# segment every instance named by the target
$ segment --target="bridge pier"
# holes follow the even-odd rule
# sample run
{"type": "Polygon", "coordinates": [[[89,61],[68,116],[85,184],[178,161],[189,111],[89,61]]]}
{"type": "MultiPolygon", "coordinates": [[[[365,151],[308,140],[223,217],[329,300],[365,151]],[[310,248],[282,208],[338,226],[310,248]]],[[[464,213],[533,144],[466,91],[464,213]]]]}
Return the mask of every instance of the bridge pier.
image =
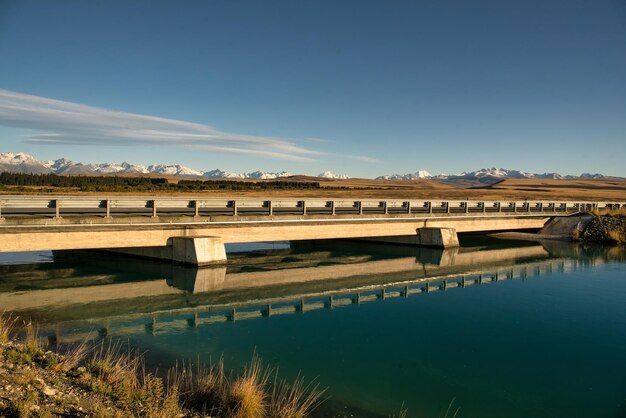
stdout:
{"type": "Polygon", "coordinates": [[[359,241],[365,241],[414,246],[421,246],[439,248],[459,247],[459,242],[457,233],[455,228],[435,227],[425,227],[417,229],[417,233],[413,235],[397,236],[386,236],[363,238],[358,238],[359,241]]]}
{"type": "Polygon", "coordinates": [[[108,251],[135,256],[170,261],[175,263],[196,266],[204,266],[226,264],[227,260],[224,243],[222,239],[218,237],[173,237],[168,240],[168,245],[164,247],[145,247],[108,249],[108,251]]]}
{"type": "Polygon", "coordinates": [[[418,229],[418,239],[419,245],[439,248],[458,247],[459,243],[458,236],[455,228],[435,228],[426,227],[418,229]]]}

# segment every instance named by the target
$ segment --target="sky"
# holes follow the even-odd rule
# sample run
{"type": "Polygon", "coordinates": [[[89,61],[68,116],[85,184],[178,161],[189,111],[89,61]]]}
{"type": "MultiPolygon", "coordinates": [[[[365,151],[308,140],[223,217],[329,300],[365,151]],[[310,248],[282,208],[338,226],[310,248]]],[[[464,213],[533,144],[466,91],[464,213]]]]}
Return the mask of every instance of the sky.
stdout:
{"type": "Polygon", "coordinates": [[[569,174],[593,172],[626,177],[626,0],[597,0],[297,1],[176,1],[0,0],[0,152],[26,152],[44,160],[65,157],[81,162],[180,163],[200,170],[255,171],[285,171],[315,175],[326,170],[361,178],[426,169],[434,174],[455,173],[493,166],[529,171],[569,174]]]}

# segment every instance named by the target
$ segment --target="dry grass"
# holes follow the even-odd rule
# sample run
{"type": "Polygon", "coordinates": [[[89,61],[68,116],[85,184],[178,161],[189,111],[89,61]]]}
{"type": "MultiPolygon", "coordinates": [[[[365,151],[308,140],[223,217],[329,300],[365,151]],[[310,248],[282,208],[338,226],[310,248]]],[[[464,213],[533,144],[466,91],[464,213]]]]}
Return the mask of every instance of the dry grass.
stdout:
{"type": "Polygon", "coordinates": [[[7,314],[3,311],[0,315],[0,344],[2,344],[9,341],[11,336],[14,331],[17,318],[12,316],[12,314],[7,314]]]}
{"type": "Polygon", "coordinates": [[[311,411],[323,401],[322,397],[326,390],[320,389],[318,384],[313,381],[306,383],[303,377],[298,376],[292,384],[288,384],[285,380],[279,379],[276,374],[270,399],[267,417],[272,418],[302,418],[308,416],[311,411]]]}
{"type": "Polygon", "coordinates": [[[622,244],[626,243],[626,232],[620,229],[615,228],[613,229],[609,229],[606,234],[608,240],[617,244],[622,244]]]}
{"type": "Polygon", "coordinates": [[[39,333],[38,326],[31,321],[25,322],[24,321],[25,339],[24,345],[25,344],[27,351],[33,354],[41,353],[44,346],[40,337],[39,338],[39,333]]]}
{"type": "MultiPolygon", "coordinates": [[[[241,375],[225,375],[223,359],[213,366],[199,365],[195,367],[189,365],[171,369],[167,375],[167,380],[146,371],[142,355],[130,350],[122,343],[108,340],[92,346],[87,341],[61,350],[57,354],[43,353],[43,345],[38,333],[38,327],[31,322],[24,322],[24,344],[3,354],[9,362],[23,364],[38,365],[71,377],[76,384],[94,394],[114,402],[126,416],[139,416],[149,418],[182,416],[189,412],[217,418],[305,418],[318,405],[325,390],[320,390],[318,384],[308,383],[299,376],[291,385],[277,377],[271,382],[272,369],[264,366],[256,354],[241,375]],[[54,364],[49,363],[46,357],[54,357],[54,364]]],[[[11,337],[15,320],[11,316],[0,315],[0,330],[8,342],[11,337]]],[[[95,416],[120,416],[115,410],[111,415],[107,415],[107,406],[103,405],[91,405],[95,416]]],[[[11,416],[24,416],[24,405],[12,405],[11,416]]]]}
{"type": "Polygon", "coordinates": [[[604,209],[594,209],[588,212],[591,214],[595,216],[626,216],[626,208],[612,209],[608,209],[602,208],[604,209]]]}
{"type": "Polygon", "coordinates": [[[83,342],[63,348],[59,352],[60,356],[58,362],[52,368],[57,371],[65,373],[79,366],[90,352],[90,349],[87,338],[83,342]]]}
{"type": "Polygon", "coordinates": [[[270,374],[270,370],[263,367],[262,363],[256,355],[252,359],[250,365],[245,368],[243,374],[231,382],[228,394],[228,416],[235,418],[261,418],[265,416],[266,402],[266,394],[264,389],[269,379],[270,374]]]}
{"type": "Polygon", "coordinates": [[[171,386],[175,386],[179,392],[179,397],[183,406],[192,410],[200,412],[204,414],[217,414],[222,409],[226,399],[228,380],[224,372],[224,366],[223,359],[220,359],[217,364],[208,366],[198,364],[195,369],[191,364],[185,365],[184,362],[181,368],[176,367],[170,370],[168,377],[171,386]]]}

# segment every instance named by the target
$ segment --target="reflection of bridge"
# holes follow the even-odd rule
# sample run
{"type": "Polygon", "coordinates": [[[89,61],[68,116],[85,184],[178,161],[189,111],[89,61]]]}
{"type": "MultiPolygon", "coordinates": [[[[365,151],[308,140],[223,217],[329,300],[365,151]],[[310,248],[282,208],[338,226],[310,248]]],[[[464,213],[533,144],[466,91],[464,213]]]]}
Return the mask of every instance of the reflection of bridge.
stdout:
{"type": "MultiPolygon", "coordinates": [[[[462,251],[458,248],[439,250],[430,250],[420,258],[406,257],[362,262],[305,267],[277,269],[261,271],[227,273],[226,267],[205,268],[199,269],[176,267],[169,269],[158,268],[153,274],[157,274],[158,279],[143,281],[86,286],[80,286],[0,293],[0,306],[10,311],[40,308],[46,306],[59,306],[151,297],[192,293],[240,291],[248,289],[270,288],[275,286],[332,281],[353,277],[396,274],[404,272],[412,277],[421,276],[425,277],[457,272],[468,268],[526,259],[548,257],[548,252],[540,245],[524,247],[477,251],[462,251]]],[[[52,278],[58,280],[57,271],[28,272],[32,278],[42,281],[52,278]]],[[[9,280],[11,274],[5,274],[9,280]]]]}
{"type": "Polygon", "coordinates": [[[553,259],[506,266],[491,270],[485,269],[470,271],[465,273],[405,281],[391,282],[384,284],[310,293],[235,302],[141,314],[118,316],[82,321],[69,321],[55,326],[54,337],[56,341],[64,343],[83,340],[95,336],[92,330],[97,329],[97,335],[119,337],[147,333],[152,335],[182,331],[186,329],[210,324],[272,317],[289,314],[300,314],[321,309],[334,309],[396,298],[405,298],[418,294],[438,292],[507,281],[531,279],[559,272],[576,271],[587,264],[583,261],[571,259],[553,259]],[[73,331],[64,335],[62,329],[70,326],[73,331]],[[76,332],[77,328],[85,331],[76,332]]]}
{"type": "Polygon", "coordinates": [[[458,245],[457,232],[491,231],[541,228],[551,217],[568,215],[592,208],[621,207],[625,203],[544,201],[467,201],[295,199],[264,200],[246,199],[229,200],[225,199],[146,198],[113,196],[107,198],[81,197],[0,196],[0,209],[4,215],[0,229],[0,252],[66,249],[124,249],[128,253],[197,265],[224,263],[226,258],[223,244],[261,241],[383,237],[408,243],[444,247],[458,245]]]}
{"type": "MultiPolygon", "coordinates": [[[[294,313],[302,313],[318,309],[328,309],[420,294],[511,280],[521,280],[553,273],[571,271],[588,264],[598,262],[592,259],[554,258],[540,246],[472,252],[459,252],[441,251],[437,262],[420,262],[413,258],[402,258],[394,260],[380,260],[361,263],[255,272],[229,273],[222,279],[216,279],[215,273],[210,277],[195,277],[191,282],[183,275],[177,275],[169,280],[174,287],[167,286],[165,280],[96,286],[72,289],[54,289],[0,294],[0,304],[10,310],[25,309],[25,313],[42,308],[44,313],[41,320],[63,317],[59,322],[53,319],[56,336],[66,341],[84,338],[92,327],[100,328],[100,334],[121,336],[146,332],[157,333],[218,322],[236,321],[294,313]],[[83,299],[62,299],[61,294],[68,291],[83,295],[83,299]],[[64,333],[64,328],[83,329],[86,333],[64,333]],[[132,295],[129,290],[147,286],[148,290],[132,295]],[[94,308],[94,304],[104,306],[106,313],[94,308]],[[158,292],[166,302],[159,304],[158,292]],[[209,280],[198,285],[195,280],[209,280]],[[145,306],[143,311],[134,308],[145,306]]],[[[182,269],[187,272],[220,271],[224,269],[182,269]]]]}

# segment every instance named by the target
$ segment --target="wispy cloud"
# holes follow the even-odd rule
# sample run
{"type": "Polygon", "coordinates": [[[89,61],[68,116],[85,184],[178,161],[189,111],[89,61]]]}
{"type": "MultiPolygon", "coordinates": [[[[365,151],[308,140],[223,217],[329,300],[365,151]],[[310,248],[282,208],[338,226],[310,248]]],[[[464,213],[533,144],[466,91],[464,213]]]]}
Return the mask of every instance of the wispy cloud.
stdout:
{"type": "Polygon", "coordinates": [[[380,161],[379,160],[371,157],[360,155],[347,155],[346,157],[351,159],[360,161],[372,163],[376,163],[380,161]]]}
{"type": "Polygon", "coordinates": [[[116,111],[75,103],[57,100],[0,89],[0,125],[36,130],[42,133],[26,136],[24,141],[30,143],[49,144],[96,145],[161,145],[185,147],[205,151],[242,154],[302,162],[314,161],[322,152],[299,146],[295,140],[261,136],[222,132],[208,125],[172,119],[116,111]]]}

